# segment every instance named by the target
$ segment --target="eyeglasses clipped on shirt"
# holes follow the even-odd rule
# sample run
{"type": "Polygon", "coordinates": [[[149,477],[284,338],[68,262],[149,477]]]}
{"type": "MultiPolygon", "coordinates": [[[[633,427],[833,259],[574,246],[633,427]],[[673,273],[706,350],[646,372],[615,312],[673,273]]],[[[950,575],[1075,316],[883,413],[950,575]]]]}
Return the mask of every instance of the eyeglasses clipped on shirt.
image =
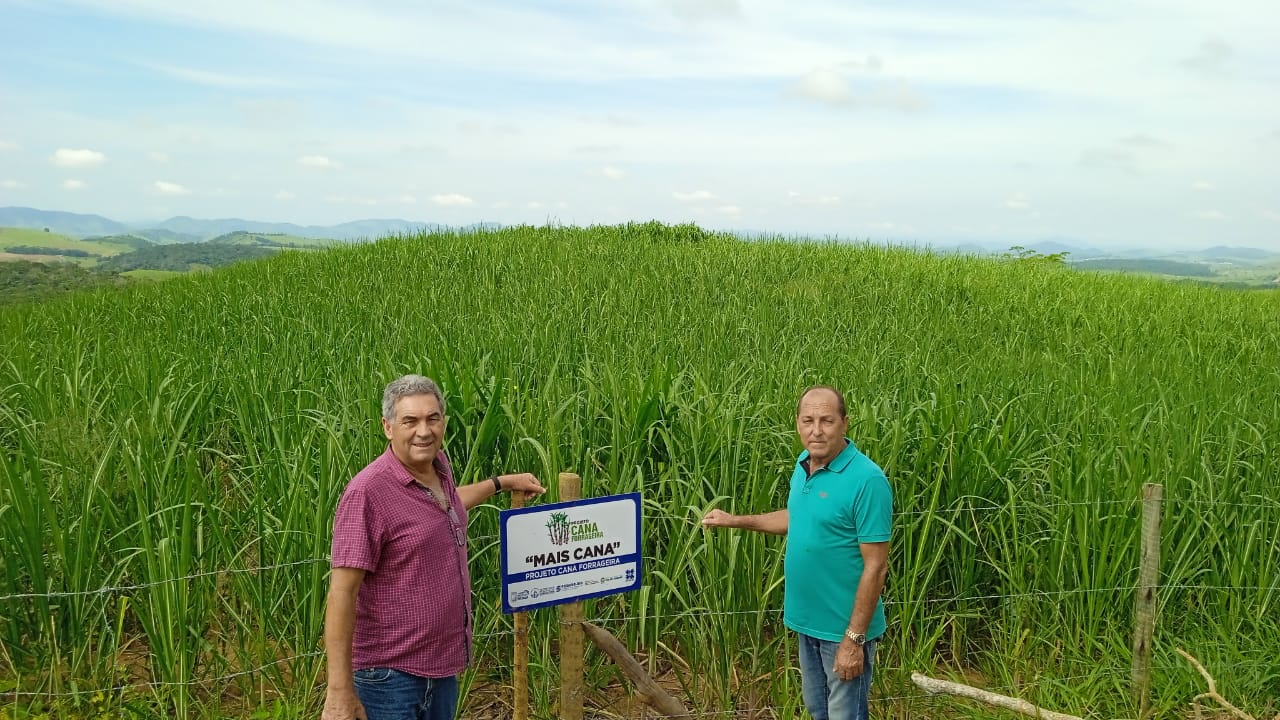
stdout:
{"type": "Polygon", "coordinates": [[[450,504],[447,511],[447,516],[449,521],[450,529],[453,535],[456,544],[459,549],[465,547],[465,534],[461,526],[461,522],[456,513],[453,504],[450,504]]]}
{"type": "MultiPolygon", "coordinates": [[[[465,547],[465,533],[462,529],[460,519],[456,513],[453,505],[451,502],[447,508],[446,513],[453,538],[457,547],[461,548],[465,547]]],[[[424,485],[418,484],[437,507],[440,505],[434,492],[429,488],[424,485]]]]}

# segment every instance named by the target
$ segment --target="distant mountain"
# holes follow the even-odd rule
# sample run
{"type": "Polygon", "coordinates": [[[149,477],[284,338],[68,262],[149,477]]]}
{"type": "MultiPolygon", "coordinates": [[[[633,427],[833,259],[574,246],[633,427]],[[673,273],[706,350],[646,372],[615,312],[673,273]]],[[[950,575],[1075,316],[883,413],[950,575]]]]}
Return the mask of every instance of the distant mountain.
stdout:
{"type": "Polygon", "coordinates": [[[205,220],[181,216],[172,218],[153,226],[155,229],[198,237],[205,240],[238,232],[243,232],[270,235],[286,235],[306,238],[344,240],[374,239],[390,234],[410,233],[442,229],[441,225],[395,219],[369,219],[348,222],[332,226],[304,226],[291,223],[274,223],[233,218],[205,220]]]}
{"type": "Polygon", "coordinates": [[[152,226],[155,229],[199,237],[204,240],[241,231],[255,233],[297,235],[306,235],[306,228],[290,223],[274,223],[233,218],[205,220],[182,216],[174,217],[152,226]]]}
{"type": "Polygon", "coordinates": [[[47,228],[52,232],[58,233],[78,238],[93,236],[128,234],[131,229],[128,225],[97,215],[91,215],[54,211],[47,211],[23,207],[0,207],[0,227],[10,227],[41,230],[47,228]]]}
{"type": "Polygon", "coordinates": [[[1053,239],[1031,242],[1025,247],[1044,255],[1050,255],[1060,253],[1067,253],[1069,259],[1104,257],[1109,254],[1105,251],[1095,248],[1077,246],[1061,240],[1053,239]]]}
{"type": "Polygon", "coordinates": [[[1193,254],[1204,259],[1234,259],[1256,261],[1280,257],[1280,253],[1276,253],[1260,249],[1244,247],[1215,246],[1191,254],[1193,254]]]}
{"type": "Polygon", "coordinates": [[[402,234],[443,229],[444,226],[432,223],[413,222],[397,219],[369,219],[348,222],[324,228],[329,234],[322,236],[337,239],[349,240],[362,239],[373,239],[390,234],[402,234]]]}

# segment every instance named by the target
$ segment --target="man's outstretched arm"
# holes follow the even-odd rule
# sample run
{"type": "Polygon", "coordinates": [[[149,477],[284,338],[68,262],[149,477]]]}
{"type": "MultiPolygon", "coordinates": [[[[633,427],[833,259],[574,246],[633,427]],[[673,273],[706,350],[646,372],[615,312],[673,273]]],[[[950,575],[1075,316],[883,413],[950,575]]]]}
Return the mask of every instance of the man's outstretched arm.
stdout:
{"type": "Polygon", "coordinates": [[[789,513],[787,509],[783,509],[764,514],[738,515],[728,513],[718,509],[712,509],[701,520],[703,527],[724,527],[742,529],[774,535],[786,535],[789,527],[789,513]]]}

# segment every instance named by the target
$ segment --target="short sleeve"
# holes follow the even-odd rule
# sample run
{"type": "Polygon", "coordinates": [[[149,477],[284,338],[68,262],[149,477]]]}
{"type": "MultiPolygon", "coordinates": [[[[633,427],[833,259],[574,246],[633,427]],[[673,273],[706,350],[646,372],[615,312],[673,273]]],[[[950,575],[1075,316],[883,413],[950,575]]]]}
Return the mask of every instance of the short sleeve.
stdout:
{"type": "Polygon", "coordinates": [[[377,525],[377,519],[366,494],[362,490],[349,488],[340,499],[335,515],[331,554],[331,566],[356,568],[371,572],[377,569],[381,549],[380,532],[377,525]]]}
{"type": "Polygon", "coordinates": [[[892,507],[892,493],[886,477],[882,471],[876,468],[867,478],[855,499],[854,512],[858,542],[863,543],[876,543],[889,541],[891,537],[892,507]]]}

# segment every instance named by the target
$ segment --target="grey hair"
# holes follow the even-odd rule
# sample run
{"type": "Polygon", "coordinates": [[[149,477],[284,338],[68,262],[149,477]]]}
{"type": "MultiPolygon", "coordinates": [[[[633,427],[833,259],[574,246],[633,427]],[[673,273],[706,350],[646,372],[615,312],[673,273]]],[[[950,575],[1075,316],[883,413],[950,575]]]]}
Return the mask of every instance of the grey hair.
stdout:
{"type": "Polygon", "coordinates": [[[408,374],[397,379],[388,384],[384,392],[382,403],[382,417],[388,421],[394,420],[395,406],[400,399],[411,396],[425,394],[434,396],[437,400],[442,414],[445,414],[445,400],[437,384],[431,379],[421,375],[413,374],[408,374]]]}

